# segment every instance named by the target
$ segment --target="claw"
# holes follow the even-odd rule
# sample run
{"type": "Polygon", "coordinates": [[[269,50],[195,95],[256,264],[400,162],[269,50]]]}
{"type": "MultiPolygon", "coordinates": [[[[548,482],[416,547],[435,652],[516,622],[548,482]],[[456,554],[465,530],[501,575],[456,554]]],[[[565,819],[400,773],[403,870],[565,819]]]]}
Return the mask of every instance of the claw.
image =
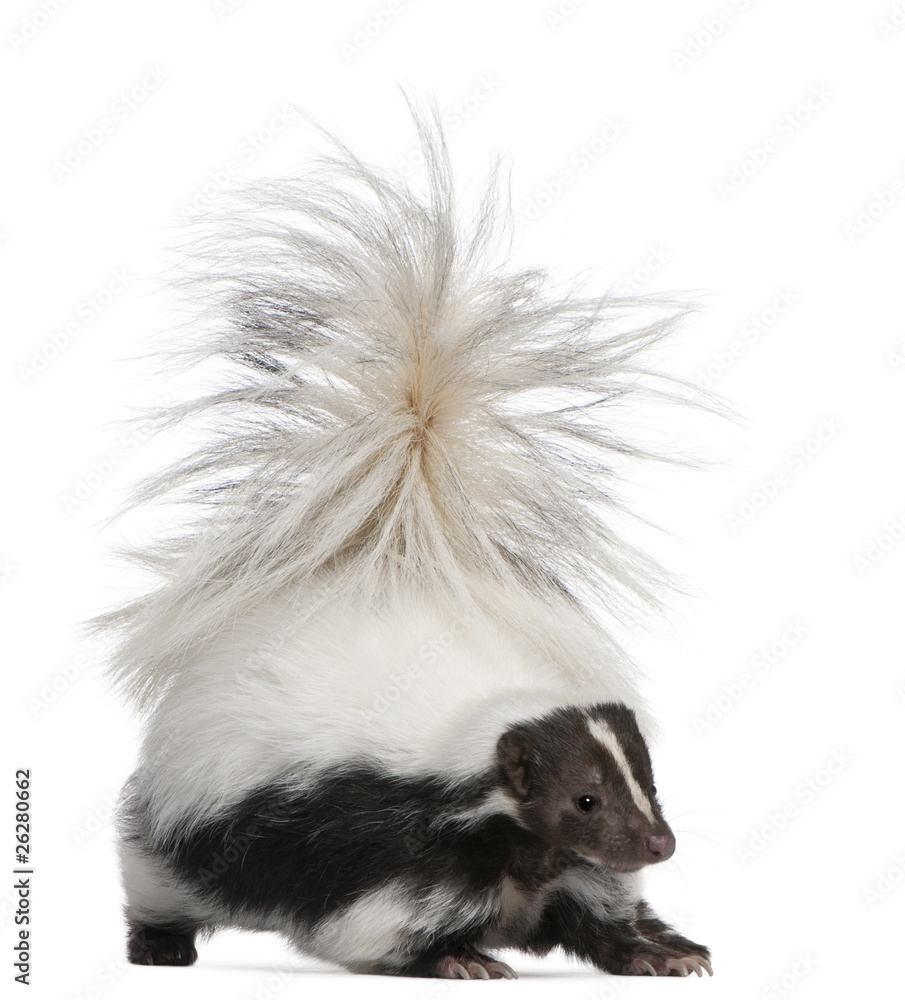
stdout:
{"type": "Polygon", "coordinates": [[[706,959],[698,955],[692,956],[685,956],[684,961],[690,964],[698,976],[702,977],[705,970],[709,976],[713,975],[711,963],[706,959]]]}
{"type": "Polygon", "coordinates": [[[648,974],[652,976],[656,976],[657,974],[655,969],[650,963],[645,960],[641,960],[638,964],[648,974]]]}
{"type": "Polygon", "coordinates": [[[454,962],[451,967],[453,971],[463,979],[467,980],[471,978],[467,968],[458,962],[454,962]]]}
{"type": "Polygon", "coordinates": [[[447,955],[437,963],[436,974],[443,978],[460,978],[464,980],[513,979],[518,978],[514,970],[505,963],[485,957],[476,958],[470,955],[465,955],[460,958],[451,955],[447,955]]]}
{"type": "Polygon", "coordinates": [[[505,963],[500,961],[494,961],[486,964],[486,968],[491,972],[499,972],[504,979],[517,979],[518,977],[517,973],[509,966],[505,963]]]}

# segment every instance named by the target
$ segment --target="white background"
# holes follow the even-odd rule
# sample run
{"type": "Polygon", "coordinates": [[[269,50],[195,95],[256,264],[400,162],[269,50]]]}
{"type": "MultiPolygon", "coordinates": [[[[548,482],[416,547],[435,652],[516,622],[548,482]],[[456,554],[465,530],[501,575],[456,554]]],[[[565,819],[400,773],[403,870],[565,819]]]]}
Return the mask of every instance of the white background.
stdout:
{"type": "MultiPolygon", "coordinates": [[[[404,1000],[474,991],[601,998],[677,993],[739,998],[861,996],[900,982],[905,863],[901,777],[905,676],[901,650],[905,517],[903,461],[905,162],[901,106],[905,75],[905,7],[887,2],[642,3],[457,0],[315,4],[276,0],[159,0],[152,4],[91,0],[15,0],[2,6],[4,183],[0,251],[4,279],[3,445],[9,450],[2,541],[6,698],[1,870],[12,870],[13,771],[32,767],[34,816],[33,997],[60,998],[395,996],[404,1000]],[[126,406],[166,397],[167,384],[124,362],[163,318],[153,280],[172,225],[196,199],[216,192],[234,166],[243,178],[280,172],[304,160],[306,130],[282,125],[290,102],[336,127],[356,149],[384,164],[406,163],[415,145],[397,83],[437,96],[461,178],[469,178],[497,148],[511,154],[514,211],[531,219],[518,231],[518,256],[608,286],[648,291],[691,290],[704,305],[668,356],[671,371],[711,382],[744,417],[700,441],[713,470],[652,475],[633,491],[634,502],[675,536],[654,538],[654,549],[696,592],[642,646],[664,738],[655,751],[659,787],[681,843],[675,859],[648,876],[650,898],[669,919],[713,948],[715,978],[687,982],[609,979],[554,955],[544,962],[509,955],[520,982],[485,985],[355,977],[303,963],[295,973],[281,941],[226,933],[207,943],[193,969],[137,969],[124,965],[119,886],[111,844],[110,805],[135,756],[135,725],[98,678],[99,657],[76,626],[126,591],[108,551],[119,535],[99,530],[130,484],[165,458],[165,448],[123,437],[126,406]]],[[[0,878],[3,989],[13,982],[11,874],[0,878]]]]}

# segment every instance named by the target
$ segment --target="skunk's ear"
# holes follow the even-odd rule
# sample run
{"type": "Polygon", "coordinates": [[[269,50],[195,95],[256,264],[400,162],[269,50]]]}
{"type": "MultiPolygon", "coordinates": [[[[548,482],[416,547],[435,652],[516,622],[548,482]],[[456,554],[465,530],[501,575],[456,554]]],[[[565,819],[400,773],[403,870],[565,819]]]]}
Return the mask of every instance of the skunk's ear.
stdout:
{"type": "Polygon", "coordinates": [[[514,727],[505,731],[498,740],[497,749],[497,760],[508,778],[509,784],[520,798],[527,797],[530,783],[533,760],[533,748],[531,738],[527,731],[519,727],[514,727]]]}

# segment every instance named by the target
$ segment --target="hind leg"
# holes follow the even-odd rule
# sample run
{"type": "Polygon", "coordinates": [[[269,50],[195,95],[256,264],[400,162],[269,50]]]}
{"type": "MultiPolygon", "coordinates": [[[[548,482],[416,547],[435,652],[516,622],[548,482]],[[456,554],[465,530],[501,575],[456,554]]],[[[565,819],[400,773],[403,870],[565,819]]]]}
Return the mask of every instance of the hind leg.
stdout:
{"type": "Polygon", "coordinates": [[[155,927],[130,921],[127,950],[128,961],[133,964],[147,965],[189,966],[197,960],[197,952],[194,945],[195,928],[187,929],[174,926],[166,927],[155,927]]]}
{"type": "Polygon", "coordinates": [[[130,963],[142,965],[164,965],[185,966],[193,964],[197,958],[195,939],[197,930],[211,930],[214,923],[213,916],[173,875],[163,859],[142,848],[137,840],[127,840],[120,845],[123,881],[126,897],[125,914],[128,928],[127,955],[130,963]]]}

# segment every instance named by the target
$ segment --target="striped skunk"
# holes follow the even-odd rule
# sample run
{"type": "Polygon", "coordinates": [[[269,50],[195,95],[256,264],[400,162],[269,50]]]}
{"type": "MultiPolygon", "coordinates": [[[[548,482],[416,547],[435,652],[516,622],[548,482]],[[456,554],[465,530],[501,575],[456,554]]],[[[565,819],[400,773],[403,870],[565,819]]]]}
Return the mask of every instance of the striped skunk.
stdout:
{"type": "Polygon", "coordinates": [[[676,841],[660,811],[645,736],[650,724],[633,664],[615,636],[640,603],[656,604],[665,574],[615,527],[626,513],[613,488],[621,462],[650,452],[625,440],[617,418],[650,399],[682,399],[681,384],[648,369],[646,356],[684,313],[678,302],[638,327],[635,299],[552,294],[546,273],[505,264],[505,239],[512,226],[494,169],[469,224],[461,221],[439,115],[414,110],[427,175],[423,190],[361,161],[338,138],[304,178],[254,184],[238,211],[202,240],[190,286],[208,317],[184,353],[185,370],[219,372],[213,392],[160,413],[161,424],[200,422],[197,451],[141,488],[136,502],[177,499],[189,514],[173,537],[131,554],[158,576],[155,590],[97,621],[119,637],[111,673],[146,721],[140,760],[124,791],[118,823],[131,963],[184,966],[196,961],[195,938],[224,926],[281,932],[299,951],[361,973],[457,978],[515,978],[491,952],[509,947],[541,955],[557,947],[610,973],[628,975],[710,974],[709,951],[662,923],[640,896],[639,870],[671,857],[676,841]]]}

